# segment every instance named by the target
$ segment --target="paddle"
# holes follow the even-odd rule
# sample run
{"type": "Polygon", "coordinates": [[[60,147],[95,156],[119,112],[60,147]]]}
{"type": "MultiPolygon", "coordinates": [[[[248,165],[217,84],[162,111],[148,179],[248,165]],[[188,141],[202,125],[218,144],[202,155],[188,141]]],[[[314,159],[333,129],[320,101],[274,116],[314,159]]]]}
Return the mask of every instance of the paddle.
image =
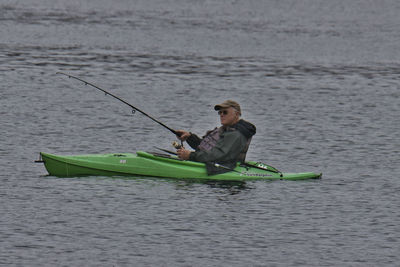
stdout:
{"type": "Polygon", "coordinates": [[[173,155],[179,155],[177,153],[172,151],[161,148],[155,146],[153,147],[164,152],[166,152],[173,155]]]}
{"type": "MultiPolygon", "coordinates": [[[[220,164],[216,163],[209,162],[214,166],[218,168],[220,168],[235,172],[240,173],[242,175],[246,175],[246,174],[236,170],[220,164]]],[[[169,153],[173,155],[177,155],[178,154],[172,151],[161,148],[154,146],[154,148],[161,150],[161,151],[169,153]]]]}
{"type": "Polygon", "coordinates": [[[158,120],[154,118],[138,108],[134,106],[122,99],[99,87],[95,85],[80,78],[62,72],[58,72],[55,74],[59,74],[67,76],[67,77],[75,79],[84,83],[86,84],[84,85],[89,85],[103,92],[107,95],[109,95],[120,101],[125,104],[132,108],[132,112],[134,113],[137,111],[138,111],[147,117],[159,124],[173,133],[178,136],[182,135],[179,133],[158,120]]]}

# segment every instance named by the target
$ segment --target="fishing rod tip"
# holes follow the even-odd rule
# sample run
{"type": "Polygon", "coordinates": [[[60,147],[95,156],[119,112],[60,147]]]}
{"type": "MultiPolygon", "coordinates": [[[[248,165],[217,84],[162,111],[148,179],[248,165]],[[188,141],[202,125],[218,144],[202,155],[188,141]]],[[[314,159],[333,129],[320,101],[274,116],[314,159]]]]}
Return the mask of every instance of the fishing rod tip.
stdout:
{"type": "Polygon", "coordinates": [[[59,74],[64,75],[70,78],[71,78],[71,75],[65,73],[60,71],[57,71],[56,74],[59,74]]]}

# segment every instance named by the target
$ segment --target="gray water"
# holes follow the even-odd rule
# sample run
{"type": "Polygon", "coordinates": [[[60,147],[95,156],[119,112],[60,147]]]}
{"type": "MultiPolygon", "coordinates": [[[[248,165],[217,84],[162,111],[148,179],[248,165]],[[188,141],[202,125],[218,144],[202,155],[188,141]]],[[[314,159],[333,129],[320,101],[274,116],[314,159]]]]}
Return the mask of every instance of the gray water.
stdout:
{"type": "Polygon", "coordinates": [[[129,0],[107,1],[1,0],[0,5],[0,165],[0,265],[9,266],[397,266],[400,259],[399,140],[400,1],[391,1],[306,1],[229,1],[129,0]],[[226,99],[233,99],[241,103],[244,118],[258,126],[247,159],[268,163],[286,172],[323,171],[323,179],[303,182],[261,181],[240,184],[200,183],[163,179],[90,177],[65,179],[48,176],[43,164],[34,164],[40,151],[61,154],[71,154],[149,151],[156,145],[170,150],[175,136],[139,113],[132,115],[129,107],[78,81],[57,74],[57,70],[70,73],[111,91],[175,129],[185,129],[200,134],[220,124],[213,106],[226,99]]]}

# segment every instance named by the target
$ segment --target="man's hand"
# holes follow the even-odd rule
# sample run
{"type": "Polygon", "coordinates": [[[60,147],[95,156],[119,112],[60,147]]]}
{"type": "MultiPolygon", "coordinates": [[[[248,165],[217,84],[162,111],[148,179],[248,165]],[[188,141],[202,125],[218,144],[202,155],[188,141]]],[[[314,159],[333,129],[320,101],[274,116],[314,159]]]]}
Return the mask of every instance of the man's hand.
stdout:
{"type": "Polygon", "coordinates": [[[192,134],[188,132],[183,130],[178,130],[175,132],[181,135],[179,137],[177,134],[177,138],[182,141],[186,141],[186,139],[192,134]]]}
{"type": "Polygon", "coordinates": [[[188,160],[190,155],[191,151],[187,150],[183,148],[182,149],[178,149],[177,152],[177,156],[178,154],[179,159],[186,160],[188,160]]]}

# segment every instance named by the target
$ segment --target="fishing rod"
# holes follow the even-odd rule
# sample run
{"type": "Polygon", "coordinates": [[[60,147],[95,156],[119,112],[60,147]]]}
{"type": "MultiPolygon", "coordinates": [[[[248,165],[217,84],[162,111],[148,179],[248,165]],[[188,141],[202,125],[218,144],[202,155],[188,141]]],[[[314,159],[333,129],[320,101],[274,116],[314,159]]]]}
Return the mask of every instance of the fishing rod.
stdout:
{"type": "Polygon", "coordinates": [[[68,78],[72,78],[82,82],[86,85],[92,86],[93,87],[105,93],[105,95],[109,95],[120,101],[125,104],[132,108],[132,112],[134,113],[137,111],[141,113],[155,122],[159,124],[170,131],[174,134],[178,136],[182,135],[181,134],[166,125],[138,108],[132,105],[124,100],[105,90],[95,85],[80,78],[62,72],[58,72],[55,74],[59,74],[67,76],[68,78]]]}

